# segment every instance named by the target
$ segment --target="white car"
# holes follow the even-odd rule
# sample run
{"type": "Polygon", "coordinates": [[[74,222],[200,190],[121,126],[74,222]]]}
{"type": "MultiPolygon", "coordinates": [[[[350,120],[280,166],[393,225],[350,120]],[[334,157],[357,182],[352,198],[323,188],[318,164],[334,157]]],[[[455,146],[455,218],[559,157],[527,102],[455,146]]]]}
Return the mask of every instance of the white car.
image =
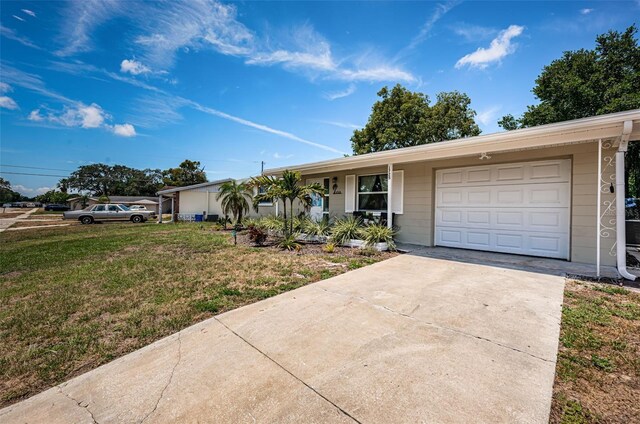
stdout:
{"type": "Polygon", "coordinates": [[[128,208],[131,210],[134,210],[143,211],[147,210],[146,206],[142,205],[132,205],[128,208]]]}

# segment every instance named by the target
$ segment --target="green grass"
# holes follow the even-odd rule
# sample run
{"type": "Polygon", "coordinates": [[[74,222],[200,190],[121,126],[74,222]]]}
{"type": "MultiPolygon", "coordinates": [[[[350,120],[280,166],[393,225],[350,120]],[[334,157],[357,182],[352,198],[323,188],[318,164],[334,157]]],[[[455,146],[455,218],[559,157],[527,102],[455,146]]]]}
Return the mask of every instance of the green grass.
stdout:
{"type": "Polygon", "coordinates": [[[139,225],[125,223],[40,229],[0,234],[0,406],[29,396],[215,314],[282,293],[300,286],[381,260],[384,256],[362,257],[351,254],[306,254],[304,249],[296,255],[274,249],[233,246],[228,233],[216,232],[209,224],[139,225]]]}
{"type": "Polygon", "coordinates": [[[640,294],[616,286],[568,281],[565,291],[565,299],[562,315],[562,322],[551,418],[551,423],[572,424],[611,422],[630,422],[631,417],[640,417],[640,408],[637,401],[640,396],[640,350],[640,294]]]}

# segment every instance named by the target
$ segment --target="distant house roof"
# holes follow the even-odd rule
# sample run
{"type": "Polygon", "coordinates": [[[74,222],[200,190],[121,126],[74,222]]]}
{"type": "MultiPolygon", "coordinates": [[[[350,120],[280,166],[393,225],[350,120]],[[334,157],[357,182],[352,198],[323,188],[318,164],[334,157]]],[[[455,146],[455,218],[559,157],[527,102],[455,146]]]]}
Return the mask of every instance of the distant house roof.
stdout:
{"type": "MultiPolygon", "coordinates": [[[[122,204],[130,203],[138,203],[142,201],[150,201],[156,204],[158,199],[154,196],[108,196],[110,203],[124,203],[122,204]]],[[[68,202],[74,201],[78,201],[83,198],[80,197],[69,198],[68,202]]],[[[92,196],[87,199],[93,201],[98,201],[99,197],[92,196]]]]}
{"type": "Polygon", "coordinates": [[[204,183],[203,183],[180,187],[164,188],[158,191],[158,195],[170,194],[171,193],[201,188],[207,187],[212,185],[216,185],[231,181],[232,181],[233,180],[230,178],[223,179],[204,183]]]}

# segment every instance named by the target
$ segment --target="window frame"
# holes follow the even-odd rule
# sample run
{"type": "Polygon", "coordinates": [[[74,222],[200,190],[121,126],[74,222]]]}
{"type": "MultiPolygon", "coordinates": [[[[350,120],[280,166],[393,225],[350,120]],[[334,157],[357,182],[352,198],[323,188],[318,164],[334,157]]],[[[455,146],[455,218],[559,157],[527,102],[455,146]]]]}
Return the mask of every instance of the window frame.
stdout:
{"type": "Polygon", "coordinates": [[[323,186],[325,191],[323,195],[323,216],[327,216],[328,217],[330,213],[330,201],[329,201],[331,189],[331,178],[327,177],[323,179],[323,186]]]}
{"type": "Polygon", "coordinates": [[[356,211],[370,212],[375,213],[383,212],[387,212],[388,206],[389,179],[388,173],[382,172],[383,173],[377,172],[379,173],[356,174],[356,211]],[[387,191],[369,192],[360,192],[360,178],[368,176],[385,176],[387,179],[387,191]],[[377,194],[388,195],[386,200],[387,206],[383,209],[364,209],[360,208],[360,194],[377,194]]]}

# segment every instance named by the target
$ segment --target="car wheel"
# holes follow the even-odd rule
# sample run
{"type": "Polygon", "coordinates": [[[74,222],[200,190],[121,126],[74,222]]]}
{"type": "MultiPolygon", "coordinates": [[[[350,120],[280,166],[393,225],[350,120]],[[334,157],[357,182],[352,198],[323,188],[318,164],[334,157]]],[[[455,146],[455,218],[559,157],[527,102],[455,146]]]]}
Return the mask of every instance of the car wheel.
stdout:
{"type": "Polygon", "coordinates": [[[143,217],[142,217],[138,215],[134,215],[133,217],[132,215],[131,221],[134,223],[139,223],[143,222],[143,217]]]}
{"type": "Polygon", "coordinates": [[[84,224],[90,224],[94,221],[92,217],[88,216],[83,216],[85,217],[80,218],[81,223],[84,224]]]}

